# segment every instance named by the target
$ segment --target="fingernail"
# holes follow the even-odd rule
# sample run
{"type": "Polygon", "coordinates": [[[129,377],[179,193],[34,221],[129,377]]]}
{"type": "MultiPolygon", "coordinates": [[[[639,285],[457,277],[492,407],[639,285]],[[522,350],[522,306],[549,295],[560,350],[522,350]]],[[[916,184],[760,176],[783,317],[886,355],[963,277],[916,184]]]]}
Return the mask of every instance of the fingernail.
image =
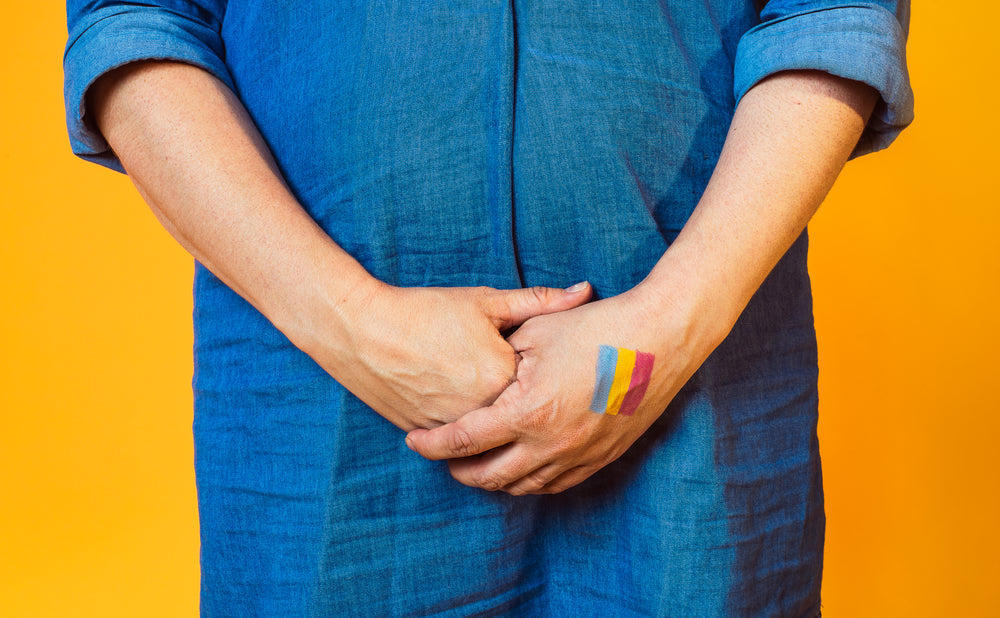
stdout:
{"type": "Polygon", "coordinates": [[[405,444],[410,450],[414,450],[412,444],[411,439],[409,434],[407,434],[405,438],[405,444]]]}
{"type": "Polygon", "coordinates": [[[565,289],[566,292],[573,293],[578,292],[583,290],[587,287],[588,283],[585,281],[576,284],[565,289]]]}

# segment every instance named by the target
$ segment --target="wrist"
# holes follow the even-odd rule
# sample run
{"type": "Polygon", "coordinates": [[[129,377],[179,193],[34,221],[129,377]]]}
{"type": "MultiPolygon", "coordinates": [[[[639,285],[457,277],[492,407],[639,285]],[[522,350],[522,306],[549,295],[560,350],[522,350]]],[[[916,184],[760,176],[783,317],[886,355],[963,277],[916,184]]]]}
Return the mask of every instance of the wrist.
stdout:
{"type": "MultiPolygon", "coordinates": [[[[647,335],[655,340],[669,332],[677,333],[677,329],[665,329],[660,326],[666,321],[682,329],[686,349],[694,356],[705,356],[722,342],[735,324],[750,297],[733,277],[715,265],[693,246],[675,242],[665,253],[651,273],[628,293],[650,331],[647,335]]],[[[667,345],[676,346],[678,341],[671,334],[667,345]]]]}
{"type": "Polygon", "coordinates": [[[289,282],[289,293],[283,294],[268,317],[296,346],[316,358],[316,354],[345,353],[352,349],[351,340],[362,320],[370,319],[370,308],[376,298],[391,287],[374,278],[356,261],[328,239],[320,251],[310,253],[309,267],[299,270],[296,277],[289,282]]]}

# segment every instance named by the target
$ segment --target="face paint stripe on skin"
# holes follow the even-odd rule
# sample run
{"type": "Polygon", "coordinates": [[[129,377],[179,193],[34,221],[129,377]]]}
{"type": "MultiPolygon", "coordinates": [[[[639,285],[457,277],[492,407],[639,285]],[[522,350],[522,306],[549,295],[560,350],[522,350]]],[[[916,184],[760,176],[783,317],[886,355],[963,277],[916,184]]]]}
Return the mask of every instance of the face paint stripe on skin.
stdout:
{"type": "Polygon", "coordinates": [[[645,395],[651,375],[654,358],[653,354],[641,352],[637,352],[635,364],[632,374],[627,393],[621,405],[619,413],[623,415],[632,415],[635,411],[645,395]]]}
{"type": "Polygon", "coordinates": [[[603,345],[599,347],[595,388],[590,409],[597,413],[632,415],[640,404],[647,389],[655,357],[651,354],[622,348],[603,345]]]}
{"type": "Polygon", "coordinates": [[[617,363],[617,349],[613,347],[602,345],[599,349],[597,365],[597,373],[594,393],[590,407],[591,410],[597,413],[603,413],[606,409],[608,397],[614,377],[614,373],[617,363]]]}
{"type": "Polygon", "coordinates": [[[618,348],[618,359],[612,384],[609,394],[607,406],[605,412],[611,415],[617,415],[628,390],[632,373],[635,365],[636,356],[636,352],[632,350],[622,348],[618,348]]]}

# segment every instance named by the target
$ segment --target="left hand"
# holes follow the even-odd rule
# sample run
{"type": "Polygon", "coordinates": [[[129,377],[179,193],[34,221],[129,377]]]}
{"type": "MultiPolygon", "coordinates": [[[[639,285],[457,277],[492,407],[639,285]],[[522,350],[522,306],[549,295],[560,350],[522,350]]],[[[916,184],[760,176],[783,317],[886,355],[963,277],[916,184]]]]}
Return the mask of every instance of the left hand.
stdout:
{"type": "Polygon", "coordinates": [[[429,459],[448,459],[453,476],[464,484],[513,493],[554,493],[572,487],[621,455],[661,414],[675,394],[728,333],[758,287],[805,227],[855,146],[879,97],[870,86],[817,71],[782,71],[759,82],[740,101],[712,179],[687,223],[644,281],[625,294],[559,313],[529,318],[509,340],[521,357],[516,379],[491,406],[471,412],[452,424],[409,433],[407,443],[429,459]],[[633,416],[595,414],[588,409],[594,387],[596,360],[600,344],[654,353],[655,361],[648,390],[633,416]]]}
{"type": "Polygon", "coordinates": [[[452,477],[464,484],[492,491],[502,490],[514,495],[559,492],[578,484],[622,455],[650,426],[715,345],[705,343],[690,324],[695,312],[663,311],[673,303],[656,302],[636,287],[631,292],[555,314],[533,317],[508,339],[520,358],[515,381],[489,406],[471,412],[456,421],[430,430],[416,429],[407,435],[407,446],[430,460],[448,459],[452,477]],[[646,393],[633,415],[595,413],[589,409],[595,386],[598,351],[601,344],[655,354],[652,373],[646,393]]]}

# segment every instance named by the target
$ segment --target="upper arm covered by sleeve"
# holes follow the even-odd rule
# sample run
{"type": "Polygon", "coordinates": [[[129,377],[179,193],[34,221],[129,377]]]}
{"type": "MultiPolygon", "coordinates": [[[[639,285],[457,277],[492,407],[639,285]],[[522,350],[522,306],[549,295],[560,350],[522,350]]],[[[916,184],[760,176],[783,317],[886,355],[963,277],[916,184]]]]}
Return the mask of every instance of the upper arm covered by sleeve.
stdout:
{"type": "Polygon", "coordinates": [[[852,155],[857,156],[887,147],[913,119],[913,97],[906,64],[905,47],[909,21],[909,0],[848,2],[841,0],[769,0],[761,10],[761,23],[744,34],[738,46],[735,64],[735,94],[737,101],[754,85],[769,75],[786,70],[821,70],[837,76],[865,83],[876,89],[882,97],[852,155]]]}
{"type": "Polygon", "coordinates": [[[103,137],[87,119],[86,94],[90,86],[102,75],[113,69],[138,60],[158,59],[185,62],[205,69],[231,87],[232,81],[224,60],[224,47],[219,33],[225,8],[225,0],[206,0],[192,1],[166,0],[139,3],[86,0],[67,0],[67,13],[69,35],[64,57],[64,92],[67,124],[73,151],[81,157],[120,171],[125,171],[103,137]]]}

